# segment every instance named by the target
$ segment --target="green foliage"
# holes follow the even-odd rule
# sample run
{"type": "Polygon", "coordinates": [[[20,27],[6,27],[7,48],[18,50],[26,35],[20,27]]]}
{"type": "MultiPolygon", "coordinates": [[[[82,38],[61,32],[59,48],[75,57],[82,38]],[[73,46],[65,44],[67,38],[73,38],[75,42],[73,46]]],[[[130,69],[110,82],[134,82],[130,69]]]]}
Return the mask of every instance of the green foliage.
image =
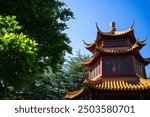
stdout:
{"type": "Polygon", "coordinates": [[[65,77],[65,73],[60,70],[63,63],[65,59],[64,58],[66,52],[70,54],[72,49],[69,45],[70,41],[65,32],[64,34],[64,30],[68,28],[65,22],[73,18],[73,14],[69,8],[64,3],[57,0],[0,0],[0,15],[2,15],[0,18],[0,79],[0,99],[63,99],[64,95],[63,87],[65,77]],[[47,69],[47,66],[50,66],[50,70],[47,69]],[[14,17],[8,17],[12,15],[14,17]],[[21,26],[18,25],[18,21],[19,23],[21,26]],[[34,74],[35,69],[36,73],[34,74]],[[43,69],[45,72],[43,73],[43,69]]]}
{"type": "Polygon", "coordinates": [[[32,82],[31,81],[29,89],[25,90],[23,95],[21,96],[25,99],[45,99],[54,100],[63,99],[65,95],[64,88],[64,75],[63,71],[61,71],[53,73],[51,68],[48,66],[49,67],[45,67],[47,68],[45,69],[43,74],[36,75],[36,76],[32,82]]]}
{"type": "Polygon", "coordinates": [[[6,85],[10,87],[18,87],[24,83],[31,74],[33,71],[35,66],[37,53],[37,46],[38,44],[34,41],[32,40],[22,33],[18,33],[21,28],[21,26],[19,26],[15,16],[9,17],[11,16],[8,16],[4,17],[0,16],[0,81],[2,81],[4,85],[6,85]]]}
{"type": "Polygon", "coordinates": [[[82,86],[83,88],[83,82],[84,80],[82,71],[82,67],[81,62],[82,62],[81,58],[84,59],[88,59],[89,57],[90,56],[83,55],[79,52],[76,53],[78,54],[74,57],[70,57],[69,60],[66,61],[61,70],[54,73],[53,73],[51,68],[48,65],[45,70],[44,68],[44,73],[42,74],[37,74],[34,79],[31,83],[29,89],[27,89],[25,90],[23,96],[22,94],[23,99],[49,99],[53,100],[60,99],[64,99],[66,92],[65,94],[64,87],[65,87],[70,91],[74,91],[79,90],[82,86]]]}
{"type": "Polygon", "coordinates": [[[66,70],[65,72],[66,74],[66,81],[65,85],[68,90],[69,88],[69,91],[73,91],[78,90],[82,87],[83,87],[84,78],[83,77],[82,66],[83,68],[82,63],[82,59],[85,60],[85,59],[89,59],[89,56],[83,55],[79,52],[81,51],[78,51],[76,56],[75,57],[71,57],[67,62],[65,66],[66,70]]]}
{"type": "Polygon", "coordinates": [[[38,58],[42,67],[49,65],[50,65],[53,70],[54,71],[58,70],[59,65],[63,64],[64,60],[64,56],[66,52],[71,53],[71,48],[69,45],[70,41],[66,34],[63,31],[68,28],[65,22],[73,18],[73,14],[70,9],[66,7],[65,3],[61,2],[58,0],[0,0],[0,14],[3,16],[11,15],[15,15],[17,18],[17,20],[23,27],[22,31],[38,42],[38,58]]]}

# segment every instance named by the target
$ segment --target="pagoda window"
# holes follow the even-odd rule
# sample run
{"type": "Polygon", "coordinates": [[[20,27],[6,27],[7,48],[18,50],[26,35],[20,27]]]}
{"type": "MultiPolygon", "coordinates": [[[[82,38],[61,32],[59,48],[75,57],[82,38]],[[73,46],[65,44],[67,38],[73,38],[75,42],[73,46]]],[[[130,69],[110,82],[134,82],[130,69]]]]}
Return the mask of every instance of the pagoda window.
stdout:
{"type": "Polygon", "coordinates": [[[128,46],[129,45],[129,41],[125,39],[119,39],[121,40],[117,39],[112,39],[114,40],[104,40],[103,42],[103,46],[107,46],[105,47],[110,46],[110,47],[113,46],[111,47],[122,46],[128,46]]]}
{"type": "Polygon", "coordinates": [[[106,60],[105,63],[105,73],[110,73],[111,71],[111,62],[108,60],[106,60]]]}
{"type": "Polygon", "coordinates": [[[132,74],[133,70],[132,72],[132,59],[129,57],[117,57],[113,58],[109,57],[104,57],[104,61],[102,62],[104,62],[103,66],[104,68],[104,72],[103,73],[107,75],[110,74],[132,74]]]}

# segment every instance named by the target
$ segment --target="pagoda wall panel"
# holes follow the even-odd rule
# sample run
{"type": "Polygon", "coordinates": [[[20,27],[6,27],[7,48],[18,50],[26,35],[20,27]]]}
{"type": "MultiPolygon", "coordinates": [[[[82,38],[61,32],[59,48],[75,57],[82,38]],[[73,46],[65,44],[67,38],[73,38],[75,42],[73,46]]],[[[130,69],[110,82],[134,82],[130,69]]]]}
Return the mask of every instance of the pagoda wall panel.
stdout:
{"type": "Polygon", "coordinates": [[[98,58],[100,59],[96,59],[98,60],[96,61],[91,65],[90,70],[90,74],[89,72],[90,79],[94,79],[96,76],[101,75],[101,58],[98,58]]]}
{"type": "Polygon", "coordinates": [[[134,64],[135,68],[135,72],[137,76],[145,78],[146,77],[145,70],[145,65],[141,62],[135,57],[134,58],[134,62],[135,66],[134,64]]]}

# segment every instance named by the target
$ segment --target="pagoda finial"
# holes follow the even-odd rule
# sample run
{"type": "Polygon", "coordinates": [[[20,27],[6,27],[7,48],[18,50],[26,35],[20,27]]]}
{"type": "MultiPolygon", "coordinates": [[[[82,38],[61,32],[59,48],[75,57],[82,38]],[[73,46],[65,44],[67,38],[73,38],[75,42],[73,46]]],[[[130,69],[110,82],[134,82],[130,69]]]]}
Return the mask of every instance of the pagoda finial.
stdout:
{"type": "Polygon", "coordinates": [[[113,34],[116,30],[115,26],[115,22],[110,22],[111,33],[112,32],[113,34]]]}
{"type": "Polygon", "coordinates": [[[133,29],[134,24],[134,20],[133,18],[132,23],[129,29],[133,29]]]}

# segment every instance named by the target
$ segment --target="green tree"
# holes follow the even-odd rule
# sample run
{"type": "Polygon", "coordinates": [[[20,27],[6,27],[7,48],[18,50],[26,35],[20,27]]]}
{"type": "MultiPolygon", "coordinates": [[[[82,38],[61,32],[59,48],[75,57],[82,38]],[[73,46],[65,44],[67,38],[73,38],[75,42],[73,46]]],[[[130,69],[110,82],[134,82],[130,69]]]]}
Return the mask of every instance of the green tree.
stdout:
{"type": "Polygon", "coordinates": [[[83,68],[82,61],[90,58],[89,57],[88,55],[82,55],[80,51],[78,51],[76,56],[74,57],[70,57],[68,61],[67,61],[65,65],[66,71],[65,69],[66,79],[65,86],[69,91],[73,91],[78,90],[82,87],[83,87],[83,85],[84,79],[82,70],[83,68]]]}
{"type": "Polygon", "coordinates": [[[54,73],[53,73],[51,68],[48,65],[44,71],[44,73],[37,76],[36,77],[31,83],[29,89],[26,93],[28,95],[25,95],[24,99],[45,99],[54,100],[63,99],[65,94],[64,89],[64,84],[65,76],[62,70],[58,71],[54,73]]]}
{"type": "MultiPolygon", "coordinates": [[[[17,21],[22,25],[22,29],[20,26],[18,28],[23,32],[20,37],[13,37],[17,39],[22,37],[27,38],[24,34],[28,35],[30,42],[38,43],[38,51],[36,51],[36,56],[27,60],[28,56],[25,54],[17,54],[22,52],[21,47],[19,50],[19,43],[17,49],[11,49],[11,53],[13,53],[13,57],[14,59],[19,56],[15,62],[10,62],[9,66],[5,67],[0,66],[1,70],[0,75],[0,96],[2,93],[7,95],[6,96],[2,95],[3,99],[14,99],[30,99],[26,97],[28,96],[32,99],[38,99],[33,96],[39,96],[38,100],[39,99],[45,99],[46,95],[48,95],[49,87],[48,83],[52,84],[54,82],[58,82],[62,78],[60,72],[61,74],[60,68],[64,61],[64,57],[66,52],[71,53],[71,49],[72,49],[69,45],[70,41],[66,33],[62,32],[68,28],[65,22],[69,20],[74,17],[70,9],[66,6],[64,2],[60,2],[59,0],[0,0],[0,14],[4,17],[8,15],[15,15],[17,21]],[[51,75],[45,79],[45,73],[40,72],[47,68],[47,66],[50,66],[50,68],[57,73],[50,73],[51,75]],[[34,67],[41,69],[36,69],[36,75],[31,77],[33,74],[34,67]],[[5,69],[10,71],[6,74],[4,69],[9,67],[11,69],[5,69]],[[24,81],[29,79],[32,79],[30,83],[24,81]],[[41,83],[41,86],[37,85],[37,81],[41,83]],[[28,87],[21,87],[21,85],[28,85],[28,87]],[[33,58],[37,60],[32,63],[33,58]],[[14,66],[14,63],[18,65],[14,66]],[[15,69],[18,69],[17,73],[15,69]],[[48,78],[49,82],[44,82],[48,80],[48,78]],[[13,75],[14,79],[11,77],[13,75]],[[16,90],[16,86],[17,88],[19,90],[16,90]],[[12,75],[8,73],[12,73],[12,75]],[[28,95],[31,94],[31,96],[28,95]]],[[[1,59],[5,59],[2,54],[7,55],[6,51],[1,53],[1,59]]],[[[13,33],[20,34],[20,30],[16,29],[18,30],[13,30],[13,33]]],[[[12,34],[10,34],[10,38],[13,38],[12,34]]],[[[31,50],[28,54],[32,54],[31,50]]],[[[7,27],[4,29],[8,30],[7,27]]],[[[3,26],[0,28],[3,28],[4,24],[3,26]]],[[[52,86],[55,87],[57,86],[52,86]]]]}
{"type": "Polygon", "coordinates": [[[50,65],[54,72],[55,71],[57,70],[59,65],[63,64],[64,60],[64,56],[66,52],[71,53],[71,48],[69,45],[70,41],[66,34],[63,31],[67,28],[66,21],[70,20],[70,18],[73,18],[73,14],[70,9],[66,6],[64,2],[60,2],[59,0],[0,0],[0,14],[3,16],[11,15],[15,15],[17,18],[17,20],[23,27],[22,31],[33,39],[37,41],[39,45],[38,46],[39,51],[38,52],[38,58],[40,66],[44,66],[50,65]]]}
{"type": "Polygon", "coordinates": [[[44,73],[42,74],[37,75],[31,83],[29,89],[24,92],[23,97],[25,99],[54,99],[52,100],[60,99],[64,99],[66,93],[64,89],[66,87],[69,91],[73,91],[78,90],[83,86],[84,77],[83,79],[82,67],[83,67],[81,63],[82,63],[82,59],[88,59],[89,57],[90,56],[82,55],[79,50],[76,56],[72,57],[69,57],[69,58],[62,67],[61,70],[57,71],[58,72],[53,73],[51,68],[49,66],[44,69],[44,73]]]}
{"type": "Polygon", "coordinates": [[[30,75],[32,75],[34,71],[36,65],[37,53],[37,42],[32,40],[22,33],[20,33],[21,26],[19,26],[15,16],[9,17],[11,16],[8,16],[4,17],[0,16],[0,85],[1,89],[3,89],[4,95],[8,95],[5,97],[8,97],[9,92],[7,91],[14,91],[15,88],[17,90],[20,86],[25,85],[26,82],[31,78],[30,75]],[[6,91],[4,91],[5,88],[6,91]]]}

